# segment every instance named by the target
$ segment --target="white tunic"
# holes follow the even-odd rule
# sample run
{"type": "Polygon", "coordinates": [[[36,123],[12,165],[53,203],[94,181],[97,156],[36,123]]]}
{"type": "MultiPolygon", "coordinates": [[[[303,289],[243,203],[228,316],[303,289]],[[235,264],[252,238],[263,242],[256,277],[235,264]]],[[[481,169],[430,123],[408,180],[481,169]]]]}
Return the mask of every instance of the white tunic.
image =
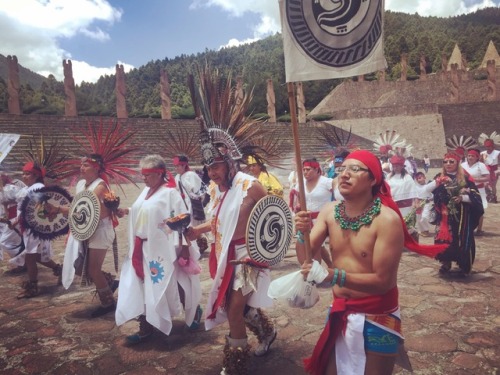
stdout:
{"type": "MultiPolygon", "coordinates": [[[[474,180],[479,179],[482,177],[489,177],[490,173],[485,163],[478,161],[470,167],[469,163],[466,161],[461,164],[462,167],[474,180]]],[[[483,208],[486,209],[488,206],[485,187],[483,182],[475,182],[476,186],[477,186],[482,199],[483,208]]]]}
{"type": "MultiPolygon", "coordinates": [[[[201,289],[199,275],[189,275],[181,269],[177,262],[180,251],[178,233],[166,229],[163,220],[187,212],[179,193],[176,189],[161,186],[150,198],[145,199],[150,189],[146,187],[132,206],[129,213],[129,252],[122,266],[120,278],[120,287],[115,318],[117,325],[121,325],[128,321],[144,314],[147,321],[152,325],[167,335],[171,332],[173,318],[183,311],[178,289],[178,284],[183,288],[185,296],[185,321],[188,326],[192,324],[201,296],[201,289]],[[132,264],[134,245],[136,236],[144,240],[142,250],[143,260],[144,280],[138,277],[132,264]]],[[[190,247],[190,258],[197,261],[200,255],[196,248],[190,247]]]]}

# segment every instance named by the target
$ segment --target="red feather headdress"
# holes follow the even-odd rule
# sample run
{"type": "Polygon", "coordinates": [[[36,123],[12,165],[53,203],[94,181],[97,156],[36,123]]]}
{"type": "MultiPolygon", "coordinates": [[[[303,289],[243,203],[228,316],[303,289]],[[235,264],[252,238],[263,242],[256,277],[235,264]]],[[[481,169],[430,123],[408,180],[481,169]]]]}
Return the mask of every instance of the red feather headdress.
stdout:
{"type": "MultiPolygon", "coordinates": [[[[131,141],[135,133],[132,131],[121,126],[121,123],[111,120],[106,126],[101,119],[99,125],[89,122],[87,128],[83,130],[83,137],[73,137],[73,139],[87,157],[92,154],[98,154],[102,159],[102,171],[99,176],[108,183],[111,181],[119,185],[123,183],[131,182],[135,185],[134,177],[138,175],[137,171],[131,167],[137,165],[137,159],[133,157],[140,150],[139,146],[133,145],[131,141]]],[[[80,172],[81,159],[74,159],[66,162],[67,170],[66,176],[69,177],[77,176],[80,172]]]]}

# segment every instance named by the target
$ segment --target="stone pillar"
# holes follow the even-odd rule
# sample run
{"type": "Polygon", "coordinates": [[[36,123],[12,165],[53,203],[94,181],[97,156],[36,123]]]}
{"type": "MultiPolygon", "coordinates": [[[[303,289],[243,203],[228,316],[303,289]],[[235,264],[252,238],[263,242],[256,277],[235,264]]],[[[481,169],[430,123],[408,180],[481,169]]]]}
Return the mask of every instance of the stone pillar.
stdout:
{"type": "Polygon", "coordinates": [[[407,79],[407,74],[408,66],[407,68],[408,60],[408,55],[407,53],[403,53],[402,55],[401,53],[401,76],[400,80],[402,81],[406,81],[407,79]]]}
{"type": "Polygon", "coordinates": [[[266,94],[267,102],[267,112],[269,116],[269,118],[268,122],[272,123],[276,123],[277,119],[276,117],[275,98],[273,83],[272,79],[268,79],[267,82],[267,96],[266,94]]]}
{"type": "Polygon", "coordinates": [[[63,60],[64,81],[65,99],[65,116],[72,117],[76,117],[77,115],[76,103],[75,86],[72,69],[72,63],[70,59],[66,60],[63,60]]]}
{"type": "Polygon", "coordinates": [[[488,85],[488,100],[493,101],[497,100],[496,79],[496,64],[495,60],[488,60],[487,63],[488,85]]]}
{"type": "Polygon", "coordinates": [[[17,56],[7,56],[8,70],[8,88],[7,86],[8,94],[8,108],[9,114],[21,115],[19,96],[20,87],[19,74],[19,69],[17,56]]]}
{"type": "Polygon", "coordinates": [[[441,76],[443,81],[446,81],[448,65],[448,62],[447,55],[443,52],[441,56],[441,76]]]}
{"type": "Polygon", "coordinates": [[[123,65],[116,64],[116,81],[115,85],[116,105],[116,112],[117,118],[128,118],[128,114],[126,104],[126,89],[124,68],[123,65]]]}
{"type": "Polygon", "coordinates": [[[172,120],[171,99],[171,94],[170,85],[167,72],[165,69],[160,69],[160,87],[161,109],[161,118],[165,120],[172,120]]]}
{"type": "Polygon", "coordinates": [[[450,76],[451,86],[451,98],[452,102],[457,103],[459,102],[459,80],[458,69],[458,65],[456,62],[455,64],[451,64],[451,72],[450,76]]]}
{"type": "Polygon", "coordinates": [[[306,114],[305,99],[303,89],[303,83],[300,81],[296,83],[296,89],[297,93],[296,94],[297,102],[298,118],[298,122],[301,123],[306,123],[306,114]]]}
{"type": "Polygon", "coordinates": [[[424,81],[427,80],[426,67],[427,64],[426,59],[424,55],[423,54],[420,58],[420,80],[424,81]]]}
{"type": "Polygon", "coordinates": [[[385,82],[386,80],[386,71],[384,70],[380,70],[379,72],[378,70],[377,77],[378,75],[378,80],[381,82],[385,82]]]}
{"type": "Polygon", "coordinates": [[[242,104],[244,99],[243,80],[242,76],[237,76],[236,81],[236,86],[234,96],[235,94],[235,104],[238,109],[239,109],[242,104]]]}

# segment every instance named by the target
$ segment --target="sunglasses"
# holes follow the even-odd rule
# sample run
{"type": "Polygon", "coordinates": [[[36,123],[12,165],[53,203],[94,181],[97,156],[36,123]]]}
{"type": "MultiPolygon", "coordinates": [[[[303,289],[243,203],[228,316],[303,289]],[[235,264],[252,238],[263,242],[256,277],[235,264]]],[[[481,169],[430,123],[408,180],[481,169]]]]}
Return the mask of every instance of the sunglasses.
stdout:
{"type": "Polygon", "coordinates": [[[443,164],[454,164],[457,162],[454,160],[443,160],[443,164]]]}

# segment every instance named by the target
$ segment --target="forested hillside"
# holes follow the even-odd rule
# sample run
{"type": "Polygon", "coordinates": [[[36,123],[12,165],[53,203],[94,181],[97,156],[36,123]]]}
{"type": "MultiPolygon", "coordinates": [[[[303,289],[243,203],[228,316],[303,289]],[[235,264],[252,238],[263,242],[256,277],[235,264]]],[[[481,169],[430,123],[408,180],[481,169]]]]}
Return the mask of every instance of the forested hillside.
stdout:
{"type": "MultiPolygon", "coordinates": [[[[213,66],[225,71],[231,71],[234,77],[242,75],[247,90],[254,89],[253,113],[266,113],[266,79],[273,78],[276,97],[276,108],[279,115],[287,114],[288,104],[285,83],[284,61],[281,35],[277,34],[251,44],[214,51],[210,50],[194,55],[182,55],[175,58],[152,61],[126,74],[128,112],[130,117],[160,117],[160,69],[166,68],[171,85],[174,118],[192,117],[193,113],[186,84],[186,77],[195,64],[204,64],[206,60],[213,66]]],[[[385,54],[388,62],[387,79],[399,79],[401,53],[406,52],[409,56],[409,79],[416,79],[420,71],[419,64],[420,56],[425,54],[427,61],[426,73],[438,72],[441,68],[441,55],[444,51],[449,57],[456,43],[466,57],[469,69],[476,69],[481,63],[490,39],[500,49],[500,8],[487,8],[471,14],[448,18],[424,17],[387,11],[385,19],[385,54]]],[[[23,113],[64,114],[64,85],[51,76],[39,86],[32,83],[22,83],[21,94],[21,106],[23,113]]],[[[115,115],[114,76],[102,76],[97,83],[83,83],[76,88],[78,115],[115,115]]],[[[306,108],[314,108],[341,80],[304,82],[306,108]]],[[[7,112],[6,69],[0,69],[0,112],[7,112]]]]}

